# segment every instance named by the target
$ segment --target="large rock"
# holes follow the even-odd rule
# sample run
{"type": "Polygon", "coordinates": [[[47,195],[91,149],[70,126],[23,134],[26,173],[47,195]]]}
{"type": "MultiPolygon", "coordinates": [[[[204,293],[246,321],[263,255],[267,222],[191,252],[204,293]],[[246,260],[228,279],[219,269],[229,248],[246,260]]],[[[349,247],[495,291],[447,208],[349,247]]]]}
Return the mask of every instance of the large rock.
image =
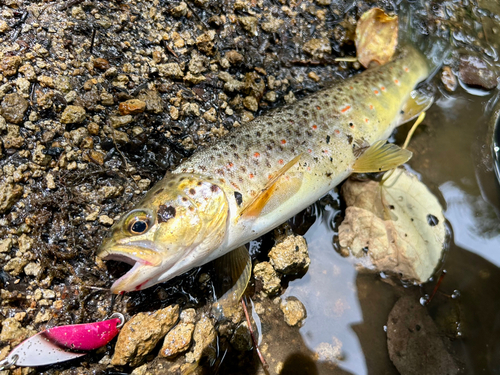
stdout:
{"type": "Polygon", "coordinates": [[[7,177],[4,181],[0,182],[0,213],[3,213],[9,210],[18,200],[22,196],[23,192],[23,187],[20,185],[14,184],[12,177],[7,177]]]}
{"type": "Polygon", "coordinates": [[[1,107],[2,116],[10,123],[18,124],[22,122],[25,114],[28,108],[28,104],[27,100],[17,93],[5,95],[5,96],[2,102],[1,107]]]}
{"type": "Polygon", "coordinates": [[[270,262],[273,266],[275,270],[281,273],[291,275],[300,274],[306,271],[310,263],[310,259],[308,255],[308,248],[305,239],[301,236],[290,235],[274,247],[272,249],[269,254],[270,262]]]}
{"type": "Polygon", "coordinates": [[[115,352],[111,362],[112,365],[128,365],[135,367],[141,363],[147,354],[151,352],[160,340],[175,324],[179,317],[179,305],[173,305],[168,307],[154,312],[140,313],[131,318],[124,326],[119,335],[115,348],[115,352]]]}

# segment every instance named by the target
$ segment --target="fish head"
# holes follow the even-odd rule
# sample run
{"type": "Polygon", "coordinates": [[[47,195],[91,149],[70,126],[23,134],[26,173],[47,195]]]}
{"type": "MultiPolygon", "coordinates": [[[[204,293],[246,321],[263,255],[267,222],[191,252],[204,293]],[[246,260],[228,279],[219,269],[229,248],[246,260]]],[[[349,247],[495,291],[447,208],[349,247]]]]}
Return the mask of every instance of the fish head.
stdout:
{"type": "Polygon", "coordinates": [[[221,245],[226,235],[229,212],[229,204],[223,189],[206,177],[192,174],[169,174],[149,191],[136,207],[121,217],[114,225],[100,247],[98,254],[101,259],[123,261],[133,266],[124,276],[114,282],[111,288],[113,293],[118,293],[144,289],[160,282],[166,281],[194,267],[205,263],[204,260],[221,245]]]}

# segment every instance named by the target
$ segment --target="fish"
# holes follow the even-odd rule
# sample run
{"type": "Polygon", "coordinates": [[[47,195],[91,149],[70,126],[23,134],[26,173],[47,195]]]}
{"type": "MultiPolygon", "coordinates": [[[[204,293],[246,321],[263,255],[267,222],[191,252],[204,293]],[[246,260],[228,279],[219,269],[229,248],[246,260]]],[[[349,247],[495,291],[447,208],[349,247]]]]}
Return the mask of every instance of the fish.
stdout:
{"type": "MultiPolygon", "coordinates": [[[[278,226],[316,201],[353,173],[386,171],[404,163],[411,157],[411,152],[385,142],[395,128],[415,117],[432,103],[432,98],[415,92],[416,86],[428,77],[432,69],[426,57],[412,45],[402,46],[392,61],[341,81],[291,104],[272,110],[236,129],[213,144],[195,153],[153,186],[137,205],[116,222],[103,242],[97,256],[105,260],[115,260],[128,263],[133,267],[112,284],[111,291],[117,293],[141,290],[166,281],[218,258],[237,254],[237,258],[227,262],[249,261],[249,257],[243,257],[242,246],[278,226]]],[[[250,273],[244,272],[247,282],[250,273]]]]}

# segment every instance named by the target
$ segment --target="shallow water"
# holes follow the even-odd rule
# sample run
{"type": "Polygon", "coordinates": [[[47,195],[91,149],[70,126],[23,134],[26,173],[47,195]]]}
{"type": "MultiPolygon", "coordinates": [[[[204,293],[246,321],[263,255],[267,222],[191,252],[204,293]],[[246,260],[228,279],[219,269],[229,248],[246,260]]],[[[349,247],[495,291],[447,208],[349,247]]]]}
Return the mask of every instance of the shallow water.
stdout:
{"type": "MultiPolygon", "coordinates": [[[[449,247],[436,277],[422,287],[404,286],[398,281],[391,279],[384,281],[381,275],[361,270],[357,271],[352,259],[344,258],[335,251],[334,239],[340,213],[337,192],[315,204],[316,220],[305,235],[312,263],[305,277],[291,281],[283,297],[295,296],[306,306],[307,318],[299,331],[306,346],[318,355],[319,362],[312,373],[332,373],[330,368],[322,371],[321,361],[338,363],[338,373],[365,374],[398,374],[389,358],[384,328],[390,310],[400,296],[407,294],[417,299],[431,293],[442,268],[447,271],[436,295],[426,308],[450,346],[450,350],[465,374],[500,374],[500,220],[497,214],[500,194],[488,156],[487,136],[488,122],[493,112],[484,113],[493,95],[477,96],[460,89],[454,94],[442,94],[428,112],[426,119],[410,144],[414,155],[409,165],[442,203],[451,233],[449,247]]],[[[395,138],[404,138],[408,127],[403,127],[395,138]]]]}

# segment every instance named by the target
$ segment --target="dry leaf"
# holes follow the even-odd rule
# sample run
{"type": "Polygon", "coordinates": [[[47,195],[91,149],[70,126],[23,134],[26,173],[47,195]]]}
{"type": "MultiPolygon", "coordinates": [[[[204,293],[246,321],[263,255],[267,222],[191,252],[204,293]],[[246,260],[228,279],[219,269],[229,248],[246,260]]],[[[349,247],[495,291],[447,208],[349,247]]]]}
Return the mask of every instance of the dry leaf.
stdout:
{"type": "Polygon", "coordinates": [[[372,61],[374,61],[381,65],[385,64],[386,62],[390,61],[395,52],[398,39],[398,20],[397,16],[389,16],[382,10],[378,8],[373,8],[363,14],[359,20],[356,29],[356,34],[355,41],[358,60],[367,69],[372,61]]]}
{"type": "Polygon", "coordinates": [[[445,240],[445,228],[442,208],[437,199],[417,177],[402,169],[396,169],[383,185],[375,181],[361,182],[349,180],[342,186],[342,194],[347,203],[346,216],[339,229],[339,241],[342,248],[350,250],[356,257],[365,259],[367,253],[373,265],[380,271],[388,271],[402,274],[404,278],[424,282],[429,279],[440,260],[445,240]]]}

